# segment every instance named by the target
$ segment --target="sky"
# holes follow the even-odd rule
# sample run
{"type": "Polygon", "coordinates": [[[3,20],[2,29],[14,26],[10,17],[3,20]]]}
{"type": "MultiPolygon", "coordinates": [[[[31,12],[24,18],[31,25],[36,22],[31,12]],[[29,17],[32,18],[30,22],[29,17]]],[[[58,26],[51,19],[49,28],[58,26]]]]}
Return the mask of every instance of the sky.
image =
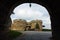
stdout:
{"type": "Polygon", "coordinates": [[[50,16],[48,10],[44,7],[38,4],[32,3],[31,2],[31,7],[29,7],[29,3],[25,3],[20,5],[19,5],[13,10],[14,14],[10,14],[12,15],[10,16],[13,22],[14,19],[23,19],[29,22],[29,21],[39,19],[37,20],[42,20],[43,24],[41,24],[46,26],[42,28],[45,29],[51,29],[51,25],[50,16]]]}

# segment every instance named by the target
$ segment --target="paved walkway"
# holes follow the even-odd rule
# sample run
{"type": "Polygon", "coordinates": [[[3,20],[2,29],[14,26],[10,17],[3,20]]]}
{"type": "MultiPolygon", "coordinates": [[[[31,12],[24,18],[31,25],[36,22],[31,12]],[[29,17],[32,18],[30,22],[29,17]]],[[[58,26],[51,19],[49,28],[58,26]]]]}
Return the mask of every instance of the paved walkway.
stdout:
{"type": "Polygon", "coordinates": [[[44,32],[32,31],[26,31],[22,33],[25,34],[21,37],[19,37],[13,40],[50,40],[51,35],[52,37],[51,32],[44,32]]]}

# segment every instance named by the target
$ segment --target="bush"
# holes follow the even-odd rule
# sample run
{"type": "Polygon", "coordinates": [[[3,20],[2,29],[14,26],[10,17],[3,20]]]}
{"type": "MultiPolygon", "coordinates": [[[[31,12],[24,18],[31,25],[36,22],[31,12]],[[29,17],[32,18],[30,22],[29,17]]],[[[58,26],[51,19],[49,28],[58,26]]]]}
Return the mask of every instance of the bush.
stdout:
{"type": "Polygon", "coordinates": [[[39,25],[40,24],[36,23],[36,29],[39,29],[39,25]]]}

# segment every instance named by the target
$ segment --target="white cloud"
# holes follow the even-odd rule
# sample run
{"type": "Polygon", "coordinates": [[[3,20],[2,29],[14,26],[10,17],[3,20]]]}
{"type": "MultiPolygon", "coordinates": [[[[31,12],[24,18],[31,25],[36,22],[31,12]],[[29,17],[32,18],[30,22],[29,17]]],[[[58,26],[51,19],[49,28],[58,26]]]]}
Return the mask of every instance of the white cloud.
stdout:
{"type": "Polygon", "coordinates": [[[31,19],[29,20],[39,19],[39,16],[41,18],[43,14],[44,13],[38,12],[40,11],[35,11],[35,10],[28,8],[30,9],[22,9],[15,11],[15,14],[16,18],[20,18],[25,19],[28,21],[29,17],[31,19]]]}

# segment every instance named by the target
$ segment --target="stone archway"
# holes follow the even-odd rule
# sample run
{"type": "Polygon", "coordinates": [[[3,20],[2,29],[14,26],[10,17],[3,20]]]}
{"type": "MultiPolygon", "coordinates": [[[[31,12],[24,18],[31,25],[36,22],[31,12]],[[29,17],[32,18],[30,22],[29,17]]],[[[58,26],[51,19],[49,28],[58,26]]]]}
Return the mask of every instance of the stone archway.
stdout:
{"type": "MultiPolygon", "coordinates": [[[[59,33],[60,27],[59,26],[60,26],[60,24],[59,24],[59,16],[58,16],[59,14],[57,14],[59,12],[58,9],[56,8],[58,5],[57,6],[53,4],[58,4],[58,2],[56,3],[56,1],[52,1],[52,0],[39,0],[37,1],[37,0],[34,0],[34,1],[31,0],[31,1],[26,0],[24,1],[24,0],[5,0],[6,1],[2,0],[0,1],[0,10],[1,12],[0,12],[0,16],[1,18],[0,18],[0,26],[3,27],[5,30],[7,26],[2,26],[7,23],[8,24],[9,22],[6,21],[10,19],[10,15],[11,15],[12,11],[15,7],[18,6],[19,4],[22,4],[22,3],[29,3],[32,2],[32,3],[36,3],[42,5],[42,6],[46,7],[49,12],[50,15],[50,18],[51,18],[51,25],[52,27],[51,28],[52,28],[52,36],[53,36],[54,40],[57,40],[60,39],[59,36],[60,33],[59,33]],[[55,9],[56,9],[56,10],[55,9]],[[58,26],[58,27],[57,26],[58,26]]],[[[11,21],[11,20],[10,21],[11,21]]],[[[9,28],[9,27],[8,27],[9,28]]],[[[3,31],[4,32],[4,31],[3,31]]],[[[2,32],[1,33],[2,33],[2,32]]],[[[4,33],[3,33],[4,34],[4,33]]],[[[1,34],[0,34],[1,35],[1,34]]]]}

